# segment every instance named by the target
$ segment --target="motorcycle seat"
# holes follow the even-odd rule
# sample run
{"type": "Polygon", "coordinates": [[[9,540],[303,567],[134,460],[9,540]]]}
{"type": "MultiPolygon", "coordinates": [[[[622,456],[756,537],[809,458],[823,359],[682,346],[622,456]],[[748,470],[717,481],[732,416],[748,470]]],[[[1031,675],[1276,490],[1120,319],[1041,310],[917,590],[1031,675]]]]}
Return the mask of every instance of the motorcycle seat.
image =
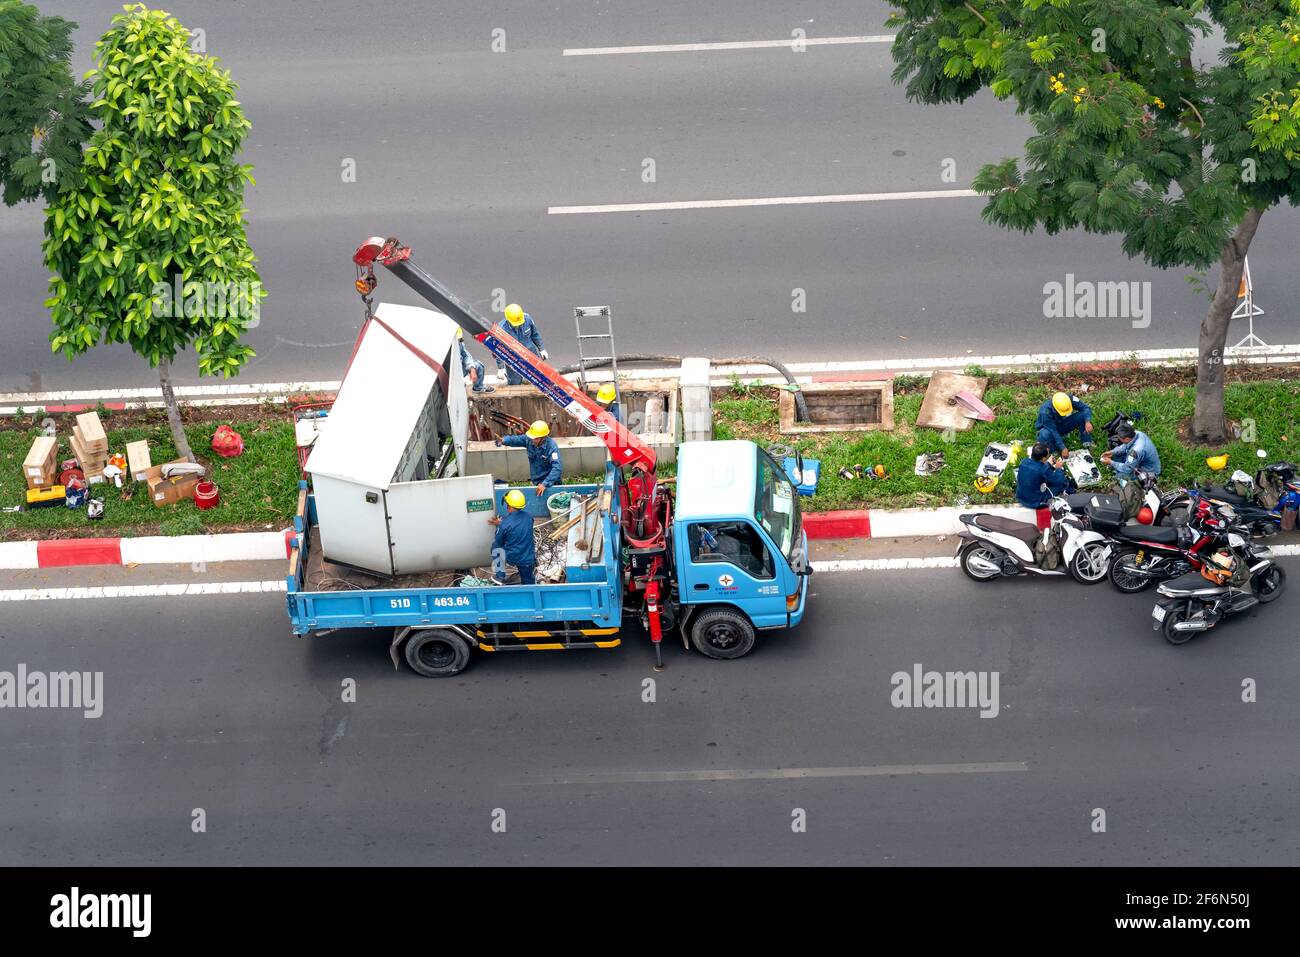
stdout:
{"type": "Polygon", "coordinates": [[[1119,537],[1132,541],[1144,541],[1172,545],[1177,544],[1179,530],[1175,527],[1163,526],[1130,525],[1120,527],[1116,533],[1119,537]]]}
{"type": "Polygon", "coordinates": [[[1222,486],[1208,486],[1203,490],[1207,497],[1236,506],[1250,506],[1255,504],[1252,499],[1238,495],[1222,486]]]}
{"type": "Polygon", "coordinates": [[[1167,584],[1170,590],[1185,592],[1198,591],[1228,591],[1228,586],[1219,586],[1203,577],[1199,571],[1193,571],[1171,580],[1167,584]]]}
{"type": "Polygon", "coordinates": [[[990,532],[1012,536],[1031,546],[1038,540],[1040,532],[1034,524],[1018,521],[1000,516],[983,513],[978,513],[970,516],[970,521],[978,527],[990,532]]]}

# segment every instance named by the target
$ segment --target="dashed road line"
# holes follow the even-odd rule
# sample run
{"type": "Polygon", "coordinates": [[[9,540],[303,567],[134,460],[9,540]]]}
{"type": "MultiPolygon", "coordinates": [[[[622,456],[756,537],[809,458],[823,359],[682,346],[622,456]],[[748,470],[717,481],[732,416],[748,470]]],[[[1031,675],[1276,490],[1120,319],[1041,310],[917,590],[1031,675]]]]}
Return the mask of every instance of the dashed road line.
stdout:
{"type": "Polygon", "coordinates": [[[980,193],[967,189],[933,190],[749,198],[593,205],[555,206],[548,207],[547,214],[556,215],[728,208],[770,206],[926,200],[979,197],[980,193]]]}
{"type": "Polygon", "coordinates": [[[595,56],[610,55],[716,51],[785,48],[795,50],[797,46],[816,46],[891,43],[895,40],[895,35],[864,35],[852,36],[801,38],[790,37],[785,39],[664,44],[634,45],[582,48],[567,48],[562,51],[562,56],[595,56]]]}
{"type": "Polygon", "coordinates": [[[859,778],[863,777],[1028,772],[1028,764],[1023,761],[989,762],[866,766],[858,767],[831,767],[654,771],[597,771],[581,773],[549,782],[560,784],[618,784],[672,782],[705,782],[831,778],[859,778]]]}

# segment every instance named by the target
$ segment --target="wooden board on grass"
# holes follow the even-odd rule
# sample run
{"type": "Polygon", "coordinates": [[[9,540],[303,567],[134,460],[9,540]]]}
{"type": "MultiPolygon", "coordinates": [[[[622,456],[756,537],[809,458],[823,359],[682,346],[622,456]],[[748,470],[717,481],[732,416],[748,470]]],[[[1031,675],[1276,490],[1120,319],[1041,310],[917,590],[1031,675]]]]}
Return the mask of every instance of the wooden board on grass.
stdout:
{"type": "Polygon", "coordinates": [[[977,421],[965,416],[966,406],[954,400],[958,392],[967,391],[978,398],[982,398],[988,383],[987,378],[970,376],[951,372],[936,372],[931,376],[917,419],[917,426],[942,430],[966,431],[977,421]]]}

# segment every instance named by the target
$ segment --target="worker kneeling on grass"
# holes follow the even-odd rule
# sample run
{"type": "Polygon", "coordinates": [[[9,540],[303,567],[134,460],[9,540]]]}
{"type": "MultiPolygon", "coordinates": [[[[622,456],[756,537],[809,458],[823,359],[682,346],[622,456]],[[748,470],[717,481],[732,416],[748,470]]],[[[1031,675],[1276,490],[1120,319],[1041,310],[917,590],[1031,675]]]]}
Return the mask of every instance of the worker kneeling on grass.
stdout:
{"type": "Polygon", "coordinates": [[[1082,444],[1086,447],[1091,446],[1093,441],[1092,409],[1078,398],[1059,391],[1040,406],[1035,424],[1036,440],[1047,445],[1050,452],[1068,455],[1065,439],[1073,432],[1078,430],[1082,444]]]}
{"type": "Polygon", "coordinates": [[[487,521],[498,528],[492,544],[492,581],[501,586],[506,583],[506,565],[514,565],[518,572],[520,585],[535,585],[536,556],[533,519],[525,510],[526,499],[522,491],[515,489],[508,492],[504,498],[508,513],[504,517],[494,516],[487,521]]]}
{"type": "Polygon", "coordinates": [[[622,423],[620,404],[617,400],[617,392],[614,383],[606,383],[600,386],[595,399],[600,405],[604,406],[616,421],[622,423]]]}
{"type": "Polygon", "coordinates": [[[1046,443],[1038,442],[1033,445],[1030,457],[1018,465],[1016,483],[1016,498],[1018,503],[1027,508],[1040,509],[1048,505],[1052,497],[1069,490],[1070,480],[1066,473],[1059,467],[1059,460],[1049,459],[1050,450],[1046,443]]]}
{"type": "Polygon", "coordinates": [[[530,479],[536,486],[535,494],[540,496],[549,488],[557,483],[561,476],[561,460],[558,444],[550,437],[550,429],[545,421],[539,420],[533,422],[525,434],[507,436],[496,440],[497,446],[521,447],[526,450],[529,463],[530,479]]]}

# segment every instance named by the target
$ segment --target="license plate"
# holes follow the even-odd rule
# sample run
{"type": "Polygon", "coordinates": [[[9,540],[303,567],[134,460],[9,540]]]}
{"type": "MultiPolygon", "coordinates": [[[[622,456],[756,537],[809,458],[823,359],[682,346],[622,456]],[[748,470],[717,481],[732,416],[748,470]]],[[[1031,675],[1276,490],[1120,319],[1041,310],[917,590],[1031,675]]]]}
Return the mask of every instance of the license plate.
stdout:
{"type": "Polygon", "coordinates": [[[1157,605],[1152,609],[1152,617],[1158,621],[1162,621],[1166,618],[1167,611],[1164,607],[1157,605]]]}

